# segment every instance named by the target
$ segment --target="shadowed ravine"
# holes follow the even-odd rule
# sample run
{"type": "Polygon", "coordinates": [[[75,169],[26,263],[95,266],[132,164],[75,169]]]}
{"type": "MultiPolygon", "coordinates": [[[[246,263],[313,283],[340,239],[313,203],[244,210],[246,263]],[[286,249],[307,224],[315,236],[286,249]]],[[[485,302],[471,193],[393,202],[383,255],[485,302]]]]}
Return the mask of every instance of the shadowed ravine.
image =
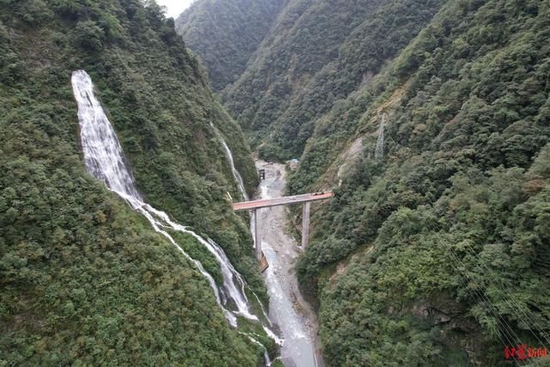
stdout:
{"type": "MultiPolygon", "coordinates": [[[[280,207],[265,208],[261,210],[262,240],[262,249],[270,265],[264,275],[270,298],[270,308],[269,317],[271,321],[281,332],[283,339],[280,358],[285,366],[320,366],[324,365],[319,349],[317,337],[317,321],[315,313],[301,295],[293,267],[295,261],[301,252],[294,239],[285,234],[286,219],[285,208],[280,207]]],[[[260,183],[258,197],[263,199],[279,197],[283,195],[286,182],[285,167],[280,164],[272,164],[257,160],[256,165],[258,169],[264,169],[266,173],[265,179],[260,183]]],[[[221,134],[217,132],[218,136],[221,141],[237,185],[243,200],[249,200],[242,178],[235,166],[231,150],[225,142],[221,134]]],[[[254,234],[254,220],[252,216],[250,228],[254,234]]]]}
{"type": "MultiPolygon", "coordinates": [[[[262,209],[260,222],[262,226],[262,249],[270,265],[264,275],[270,298],[270,308],[269,317],[271,321],[281,332],[283,339],[280,358],[285,366],[324,366],[319,349],[317,338],[317,322],[315,313],[301,295],[293,268],[294,263],[300,252],[295,240],[285,234],[286,215],[284,207],[275,207],[262,209]]],[[[272,164],[257,160],[256,167],[266,170],[266,176],[259,186],[259,198],[275,198],[283,195],[286,182],[285,167],[280,164],[272,164]]],[[[217,132],[221,141],[237,185],[243,199],[249,200],[241,176],[235,167],[231,151],[219,132],[217,132]]],[[[254,218],[252,213],[250,229],[254,233],[254,218]]]]}

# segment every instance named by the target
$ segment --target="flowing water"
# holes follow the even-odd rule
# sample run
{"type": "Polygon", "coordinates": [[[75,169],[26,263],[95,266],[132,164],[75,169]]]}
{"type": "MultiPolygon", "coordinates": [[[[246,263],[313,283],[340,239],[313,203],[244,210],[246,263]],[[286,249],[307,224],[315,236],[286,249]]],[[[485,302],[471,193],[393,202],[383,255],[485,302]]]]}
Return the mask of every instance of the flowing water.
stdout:
{"type": "Polygon", "coordinates": [[[259,320],[249,311],[249,304],[244,290],[245,284],[244,280],[231,264],[220,246],[210,239],[205,239],[194,232],[179,224],[172,221],[166,213],[156,209],[144,202],[135,185],[133,177],[125,162],[124,156],[119,142],[114,131],[93,91],[93,84],[88,74],[83,70],[74,71],[71,79],[74,95],[78,105],[78,117],[81,133],[81,140],[86,167],[93,176],[104,182],[107,187],[126,200],[133,208],[147,218],[155,230],[165,236],[199,271],[207,279],[226,318],[233,327],[237,326],[237,315],[253,320],[259,320]],[[198,241],[212,254],[219,264],[223,278],[223,285],[219,288],[210,274],[205,270],[200,262],[190,257],[169,234],[165,229],[173,230],[191,235],[198,241]],[[230,301],[237,310],[228,310],[227,306],[230,301]]]}
{"type": "Polygon", "coordinates": [[[211,124],[211,125],[215,130],[222,145],[231,168],[233,176],[243,199],[248,202],[249,197],[246,191],[242,177],[236,168],[234,164],[234,160],[231,151],[220,132],[211,124]]]}
{"type": "MultiPolygon", "coordinates": [[[[243,199],[248,202],[249,197],[244,186],[244,182],[241,175],[236,168],[234,164],[234,160],[230,149],[220,132],[211,124],[211,125],[215,130],[222,145],[231,168],[235,181],[243,199]]],[[[251,233],[255,233],[255,213],[251,212],[251,216],[249,228],[251,233]]],[[[265,311],[262,304],[262,310],[265,316],[265,311]]],[[[254,242],[252,247],[256,248],[256,243],[254,242]]],[[[270,320],[269,319],[266,314],[266,319],[270,320]]]]}
{"type": "MultiPolygon", "coordinates": [[[[71,81],[75,98],[78,104],[78,117],[80,125],[82,147],[87,170],[130,204],[132,208],[146,217],[154,229],[166,237],[199,271],[208,281],[214,293],[219,306],[233,328],[237,326],[237,315],[252,320],[259,320],[250,311],[245,291],[246,284],[243,278],[234,268],[220,246],[210,239],[205,239],[182,225],[172,221],[166,213],[156,209],[144,202],[135,185],[133,177],[126,164],[120,144],[112,127],[94,94],[91,78],[83,71],[74,71],[71,81]],[[192,236],[212,254],[219,264],[223,278],[223,285],[218,287],[210,274],[205,270],[200,262],[190,257],[166,230],[182,232],[192,236]]],[[[297,255],[296,246],[282,233],[283,221],[281,213],[275,209],[263,212],[277,223],[273,230],[280,233],[274,233],[269,229],[263,231],[271,240],[262,239],[262,245],[271,264],[265,275],[270,297],[270,314],[268,319],[279,327],[285,339],[279,339],[267,326],[262,325],[266,333],[281,345],[281,359],[286,366],[318,366],[319,358],[315,348],[315,326],[314,315],[300,296],[294,276],[290,274],[293,260],[297,255]]],[[[281,195],[285,179],[268,170],[268,179],[261,185],[262,197],[271,197],[281,195]]],[[[218,131],[221,144],[225,151],[237,185],[244,199],[248,199],[241,176],[235,168],[231,151],[218,131]]],[[[246,335],[255,344],[261,345],[253,334],[246,335]]],[[[265,350],[264,355],[266,366],[272,364],[265,350]]]]}
{"type": "Polygon", "coordinates": [[[263,349],[264,355],[264,359],[265,365],[266,367],[270,367],[272,364],[272,362],[265,346],[254,337],[256,336],[249,333],[245,333],[241,332],[239,333],[247,336],[252,343],[257,345],[261,347],[263,349]]]}
{"type": "MultiPolygon", "coordinates": [[[[293,263],[299,255],[299,251],[294,240],[284,233],[285,221],[284,207],[276,207],[262,210],[262,249],[270,265],[264,274],[270,298],[270,309],[269,318],[281,331],[283,338],[280,358],[285,366],[314,367],[323,365],[322,359],[316,348],[316,320],[315,313],[301,296],[293,269],[293,263]]],[[[284,166],[277,164],[267,164],[263,162],[257,162],[258,166],[266,170],[266,179],[260,183],[260,198],[270,198],[282,196],[285,184],[284,166]]],[[[236,182],[244,198],[248,200],[240,174],[235,168],[231,151],[219,133],[217,134],[224,148],[236,182]]],[[[250,232],[254,233],[254,219],[252,216],[250,232]]]]}
{"type": "MultiPolygon", "coordinates": [[[[286,225],[286,209],[282,206],[261,209],[260,221],[262,236],[262,249],[270,265],[264,274],[270,298],[270,317],[272,324],[280,329],[284,340],[281,350],[281,360],[286,367],[323,367],[323,361],[317,346],[317,323],[315,313],[301,295],[294,270],[295,263],[301,252],[294,239],[285,233],[286,225]]],[[[260,198],[275,198],[283,195],[285,186],[285,166],[280,164],[273,164],[257,161],[257,168],[265,169],[266,177],[260,184],[260,198]]]]}
{"type": "MultiPolygon", "coordinates": [[[[223,147],[229,164],[239,190],[244,200],[249,200],[249,197],[245,190],[244,183],[242,177],[234,165],[234,161],[232,153],[229,147],[220,132],[211,124],[212,128],[214,128],[223,147]]],[[[284,344],[284,340],[280,338],[275,334],[267,327],[263,325],[264,330],[277,344],[282,345],[284,344]]],[[[253,293],[257,301],[261,308],[263,314],[265,318],[271,326],[271,321],[265,310],[263,305],[255,293],[253,293]]],[[[251,233],[254,233],[254,215],[252,213],[250,223],[250,229],[251,233]]],[[[266,351],[265,356],[266,364],[267,366],[271,365],[266,351]]],[[[256,245],[254,241],[254,249],[256,245]]]]}

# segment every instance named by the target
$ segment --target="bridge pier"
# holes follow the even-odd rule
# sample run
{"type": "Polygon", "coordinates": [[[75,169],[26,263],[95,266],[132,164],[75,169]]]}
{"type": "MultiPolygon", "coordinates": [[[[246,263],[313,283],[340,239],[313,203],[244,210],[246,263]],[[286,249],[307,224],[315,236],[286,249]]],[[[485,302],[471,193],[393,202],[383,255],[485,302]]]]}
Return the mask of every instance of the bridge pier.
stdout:
{"type": "Polygon", "coordinates": [[[254,235],[255,245],[256,246],[255,250],[255,254],[258,261],[261,261],[262,257],[261,238],[261,234],[260,219],[261,209],[257,207],[254,211],[254,225],[255,231],[254,235]]]}
{"type": "MultiPolygon", "coordinates": [[[[305,249],[308,245],[309,241],[310,213],[310,202],[328,199],[334,196],[333,195],[332,191],[320,192],[298,195],[266,199],[261,199],[237,203],[233,203],[233,211],[254,210],[254,226],[255,254],[258,261],[262,264],[263,255],[261,245],[262,238],[260,222],[261,208],[273,207],[276,206],[303,203],[303,216],[302,225],[303,229],[302,238],[302,248],[305,249]]],[[[265,258],[263,263],[266,263],[265,258]]]]}
{"type": "Polygon", "coordinates": [[[309,240],[309,236],[310,216],[310,202],[305,202],[303,205],[302,226],[302,249],[305,250],[308,244],[309,240]]]}

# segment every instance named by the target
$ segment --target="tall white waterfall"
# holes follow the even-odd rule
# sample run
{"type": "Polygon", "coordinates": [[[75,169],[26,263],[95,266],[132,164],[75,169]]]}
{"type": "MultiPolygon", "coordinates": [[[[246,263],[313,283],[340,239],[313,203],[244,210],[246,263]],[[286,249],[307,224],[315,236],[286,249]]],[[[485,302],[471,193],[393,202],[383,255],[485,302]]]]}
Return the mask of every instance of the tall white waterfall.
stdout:
{"type": "Polygon", "coordinates": [[[378,132],[378,136],[376,145],[375,150],[375,159],[379,160],[383,159],[384,152],[384,148],[385,118],[385,114],[382,115],[382,119],[378,132]]]}
{"type": "Polygon", "coordinates": [[[93,84],[88,74],[81,69],[73,72],[71,81],[74,95],[78,105],[78,116],[81,132],[81,140],[86,167],[89,173],[105,183],[107,187],[126,200],[133,208],[147,218],[155,230],[165,236],[187,259],[193,263],[202,275],[206,277],[215,295],[219,305],[232,327],[237,327],[236,315],[240,315],[252,320],[259,320],[250,312],[247,298],[244,292],[245,283],[243,278],[234,268],[219,245],[210,239],[205,239],[194,232],[179,224],[172,221],[166,213],[156,209],[145,203],[135,187],[133,177],[125,162],[122,149],[114,131],[93,91],[93,84]],[[211,275],[205,270],[200,262],[190,257],[176,241],[164,229],[174,230],[191,235],[205,247],[215,258],[219,264],[223,278],[223,284],[219,289],[211,275]],[[234,304],[235,311],[228,311],[228,302],[234,304]]]}

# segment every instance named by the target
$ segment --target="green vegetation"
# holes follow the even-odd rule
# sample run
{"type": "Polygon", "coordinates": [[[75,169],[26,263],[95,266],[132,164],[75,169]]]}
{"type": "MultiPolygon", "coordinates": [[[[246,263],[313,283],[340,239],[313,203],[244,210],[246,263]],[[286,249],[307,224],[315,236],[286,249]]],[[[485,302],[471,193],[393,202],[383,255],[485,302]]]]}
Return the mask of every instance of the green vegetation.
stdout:
{"type": "Polygon", "coordinates": [[[208,70],[210,81],[214,90],[220,91],[234,82],[244,71],[251,56],[269,31],[285,1],[281,0],[234,0],[230,1],[218,0],[202,0],[194,3],[191,7],[178,17],[175,23],[178,34],[182,35],[188,47],[201,58],[208,70]]]}
{"type": "MultiPolygon", "coordinates": [[[[318,304],[322,350],[330,366],[503,366],[505,345],[549,346],[550,334],[550,53],[550,3],[542,0],[397,0],[256,2],[203,0],[177,20],[193,49],[203,58],[224,101],[264,158],[281,159],[301,155],[300,169],[290,175],[288,189],[291,194],[333,187],[336,197],[328,203],[313,205],[311,244],[297,265],[297,274],[305,292],[318,304]],[[374,157],[382,119],[385,123],[383,157],[374,157]],[[214,32],[205,43],[204,29],[214,32]]],[[[211,92],[196,59],[188,53],[159,6],[152,1],[126,0],[0,0],[0,287],[0,365],[155,365],[256,366],[263,352],[243,334],[229,328],[205,280],[166,241],[151,230],[147,222],[85,172],[79,148],[76,109],[69,81],[71,71],[81,67],[90,73],[127,154],[139,188],[149,203],[170,213],[175,219],[218,241],[261,298],[267,298],[250,247],[247,218],[233,215],[226,194],[239,195],[211,122],[220,130],[235,153],[235,161],[251,192],[257,176],[240,131],[211,92]]],[[[220,280],[214,260],[186,235],[177,239],[220,280]]],[[[257,324],[242,322],[241,333],[259,333],[257,324]]]]}
{"type": "Polygon", "coordinates": [[[289,188],[293,193],[339,183],[334,201],[316,211],[312,244],[298,265],[299,278],[307,290],[318,296],[323,347],[330,365],[341,365],[448,365],[452,355],[454,365],[502,365],[504,345],[517,345],[520,340],[531,345],[546,345],[550,328],[550,307],[548,255],[550,238],[547,224],[550,212],[548,163],[550,135],[548,121],[550,48],[543,41],[550,33],[547,2],[507,2],[505,7],[495,1],[462,1],[448,4],[384,72],[317,121],[315,133],[306,148],[299,171],[290,178],[289,188]],[[374,158],[377,133],[383,115],[386,119],[384,159],[374,158]],[[355,158],[345,153],[356,139],[361,139],[361,151],[355,158]],[[506,338],[506,324],[518,335],[506,338]]]}
{"type": "Polygon", "coordinates": [[[227,106],[250,137],[254,146],[262,145],[259,150],[260,155],[267,159],[287,159],[301,154],[308,138],[312,135],[315,120],[331,109],[337,101],[347,96],[363,83],[367,83],[380,69],[383,64],[396,55],[414,37],[439,9],[444,0],[420,1],[416,0],[380,1],[318,1],[295,0],[290,2],[281,14],[278,21],[250,63],[245,73],[223,95],[227,106]]]}
{"type": "Polygon", "coordinates": [[[288,191],[292,194],[334,188],[335,198],[329,203],[312,206],[312,242],[296,267],[304,290],[319,308],[321,342],[326,361],[330,366],[504,366],[504,347],[524,343],[535,347],[550,346],[550,272],[548,259],[550,248],[550,123],[550,4],[543,0],[375,1],[320,1],[290,0],[239,78],[221,96],[263,158],[280,160],[301,155],[299,170],[289,176],[288,191]],[[381,121],[385,120],[383,157],[374,157],[381,121]]]}
{"type": "MultiPolygon", "coordinates": [[[[227,191],[237,198],[238,192],[225,156],[210,122],[223,133],[235,156],[235,161],[250,191],[255,184],[256,173],[240,131],[212,95],[194,57],[189,55],[174,28],[173,20],[165,18],[160,7],[152,1],[126,0],[113,1],[57,0],[0,0],[0,289],[0,365],[132,365],[254,366],[263,360],[263,352],[237,331],[230,329],[206,280],[161,236],[155,233],[145,219],[133,212],[127,204],[86,173],[80,151],[77,111],[70,84],[71,71],[83,68],[92,76],[103,104],[123,146],[141,192],[149,203],[218,242],[261,298],[267,298],[252,252],[247,218],[234,216],[227,201],[227,191]]],[[[179,236],[183,247],[215,267],[207,252],[187,236],[179,236]]]]}

